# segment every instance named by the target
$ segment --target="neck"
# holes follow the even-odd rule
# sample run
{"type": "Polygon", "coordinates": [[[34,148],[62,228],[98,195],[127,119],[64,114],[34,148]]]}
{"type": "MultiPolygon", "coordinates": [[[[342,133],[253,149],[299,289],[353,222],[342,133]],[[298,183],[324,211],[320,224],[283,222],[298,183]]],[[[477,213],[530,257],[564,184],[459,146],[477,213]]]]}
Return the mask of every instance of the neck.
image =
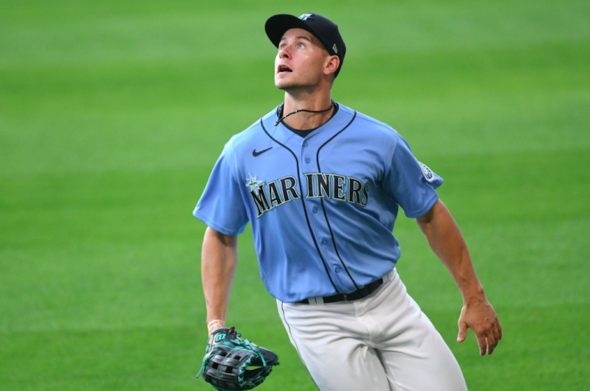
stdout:
{"type": "Polygon", "coordinates": [[[295,129],[304,130],[315,129],[322,125],[331,118],[333,111],[332,102],[329,95],[301,97],[295,97],[287,93],[285,95],[285,102],[283,108],[283,116],[290,116],[283,119],[284,123],[295,129]],[[322,111],[319,113],[312,113],[308,111],[322,111]],[[305,110],[307,111],[296,112],[299,110],[305,110]],[[288,114],[297,112],[291,115],[288,114]]]}

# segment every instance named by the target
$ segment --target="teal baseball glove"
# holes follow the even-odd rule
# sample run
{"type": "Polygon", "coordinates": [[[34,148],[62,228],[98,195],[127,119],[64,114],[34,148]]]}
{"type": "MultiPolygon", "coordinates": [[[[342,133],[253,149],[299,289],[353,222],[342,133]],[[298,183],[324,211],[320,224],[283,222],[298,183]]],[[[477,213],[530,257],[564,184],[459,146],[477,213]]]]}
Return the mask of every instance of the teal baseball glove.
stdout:
{"type": "Polygon", "coordinates": [[[197,377],[203,374],[203,379],[219,391],[249,390],[261,384],[271,372],[274,366],[279,365],[278,356],[272,351],[254,344],[246,339],[242,339],[240,333],[236,332],[235,327],[217,329],[210,335],[202,365],[197,377]]]}

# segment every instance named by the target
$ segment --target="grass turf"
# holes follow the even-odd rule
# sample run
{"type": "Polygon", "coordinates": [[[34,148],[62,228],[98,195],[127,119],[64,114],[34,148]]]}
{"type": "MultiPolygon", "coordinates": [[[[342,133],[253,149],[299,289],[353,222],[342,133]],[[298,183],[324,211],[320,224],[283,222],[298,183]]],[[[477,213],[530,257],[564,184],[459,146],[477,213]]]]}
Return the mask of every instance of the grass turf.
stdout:
{"type": "MultiPolygon", "coordinates": [[[[409,142],[418,157],[446,179],[440,193],[464,231],[482,282],[504,326],[504,340],[492,357],[479,358],[472,334],[462,345],[454,342],[461,299],[445,269],[432,255],[414,222],[401,216],[395,230],[404,251],[398,268],[409,290],[435,324],[459,360],[471,390],[585,390],[590,356],[585,330],[590,326],[588,247],[590,176],[590,71],[589,3],[581,1],[493,1],[363,2],[301,2],[295,6],[278,6],[271,1],[221,3],[180,1],[174,2],[10,1],[0,16],[0,390],[174,390],[209,389],[204,382],[192,379],[200,365],[205,340],[203,295],[200,288],[199,255],[204,226],[190,215],[224,142],[282,101],[271,80],[272,58],[275,52],[262,31],[264,20],[273,13],[302,13],[313,10],[337,21],[348,46],[347,59],[332,93],[337,101],[393,125],[409,142]]],[[[249,232],[240,237],[241,258],[228,317],[248,338],[277,350],[282,363],[260,389],[313,390],[313,385],[281,326],[273,302],[260,281],[249,232]]]]}

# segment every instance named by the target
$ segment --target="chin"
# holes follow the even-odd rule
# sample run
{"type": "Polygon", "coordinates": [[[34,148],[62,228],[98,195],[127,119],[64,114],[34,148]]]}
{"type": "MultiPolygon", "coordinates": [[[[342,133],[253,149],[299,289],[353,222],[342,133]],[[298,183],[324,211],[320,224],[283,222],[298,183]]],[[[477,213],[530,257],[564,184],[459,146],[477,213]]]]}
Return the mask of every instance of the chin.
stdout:
{"type": "Polygon", "coordinates": [[[286,91],[290,90],[314,88],[317,85],[313,83],[299,81],[299,82],[291,80],[290,81],[284,80],[276,80],[275,78],[275,85],[278,89],[286,91]]]}
{"type": "Polygon", "coordinates": [[[283,90],[290,89],[288,88],[293,88],[297,87],[296,83],[284,81],[285,80],[275,80],[275,84],[276,88],[283,90]]]}

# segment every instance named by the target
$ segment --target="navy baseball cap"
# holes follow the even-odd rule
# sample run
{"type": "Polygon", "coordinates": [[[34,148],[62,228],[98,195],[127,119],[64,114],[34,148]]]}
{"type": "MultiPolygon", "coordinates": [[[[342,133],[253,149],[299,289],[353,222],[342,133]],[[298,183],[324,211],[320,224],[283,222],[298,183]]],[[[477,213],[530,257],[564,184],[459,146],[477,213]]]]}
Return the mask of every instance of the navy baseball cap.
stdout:
{"type": "Polygon", "coordinates": [[[337,25],[328,19],[320,15],[312,13],[306,13],[298,17],[287,14],[280,14],[272,16],[266,21],[265,28],[266,34],[277,48],[282,37],[287,30],[294,28],[301,28],[313,34],[324,46],[330,55],[335,55],[339,57],[340,61],[340,65],[334,75],[337,76],[343,63],[346,50],[346,47],[338,29],[337,25]]]}

